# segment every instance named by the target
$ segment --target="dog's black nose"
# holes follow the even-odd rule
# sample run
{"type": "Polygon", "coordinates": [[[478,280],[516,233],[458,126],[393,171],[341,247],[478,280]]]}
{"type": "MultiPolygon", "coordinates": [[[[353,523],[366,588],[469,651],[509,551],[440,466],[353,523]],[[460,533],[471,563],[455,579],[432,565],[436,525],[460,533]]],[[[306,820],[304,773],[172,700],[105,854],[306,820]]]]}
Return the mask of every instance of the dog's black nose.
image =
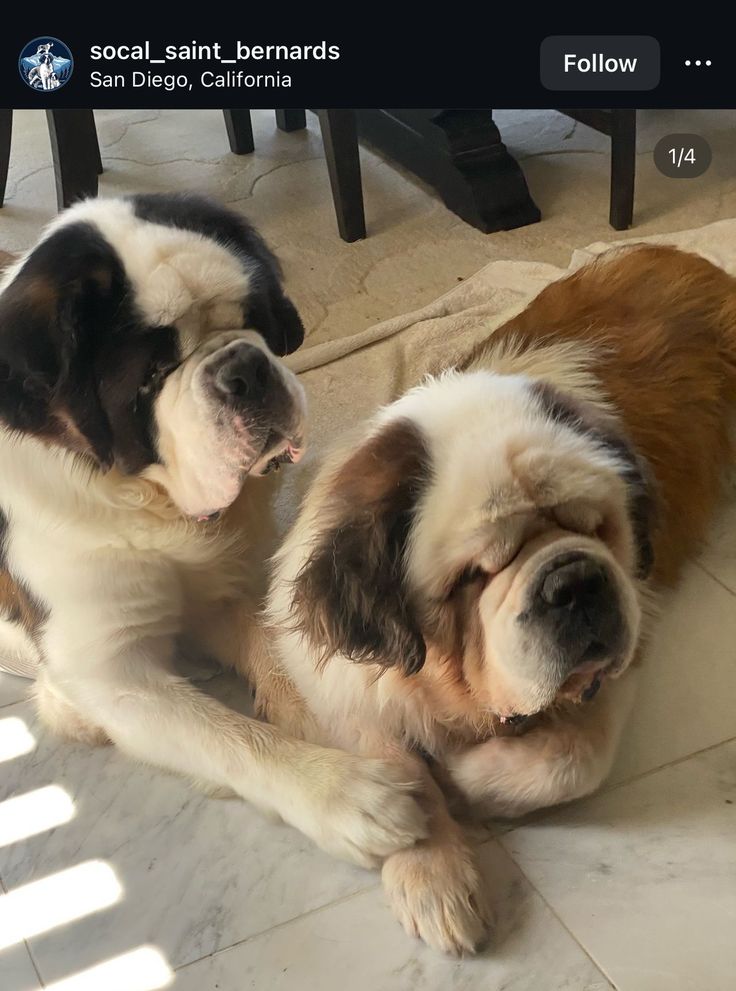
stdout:
{"type": "Polygon", "coordinates": [[[248,405],[262,405],[268,391],[273,384],[273,371],[268,356],[257,347],[244,342],[236,348],[230,351],[213,371],[214,385],[224,397],[239,404],[248,405]]]}
{"type": "Polygon", "coordinates": [[[533,624],[550,647],[551,653],[566,672],[585,662],[610,658],[619,646],[623,630],[621,609],[613,578],[605,564],[587,555],[574,552],[561,555],[548,563],[539,575],[532,591],[528,607],[520,616],[521,622],[533,624]]]}
{"type": "Polygon", "coordinates": [[[558,609],[585,608],[598,603],[608,590],[609,581],[607,573],[601,564],[589,557],[581,557],[571,560],[564,560],[545,576],[539,589],[539,597],[549,609],[558,609]]]}

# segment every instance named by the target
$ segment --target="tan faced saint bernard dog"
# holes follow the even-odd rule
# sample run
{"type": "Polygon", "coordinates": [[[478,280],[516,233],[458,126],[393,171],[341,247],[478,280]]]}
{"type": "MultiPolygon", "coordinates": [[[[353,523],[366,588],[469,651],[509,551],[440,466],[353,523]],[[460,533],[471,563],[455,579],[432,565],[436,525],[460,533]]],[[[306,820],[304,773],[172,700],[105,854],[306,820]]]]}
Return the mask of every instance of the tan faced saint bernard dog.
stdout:
{"type": "Polygon", "coordinates": [[[180,634],[223,662],[249,674],[249,627],[262,587],[257,564],[265,558],[270,532],[268,482],[256,478],[280,460],[296,460],[303,441],[305,409],[302,387],[276,358],[299,346],[304,332],[297,312],[283,293],[275,260],[258,235],[239,217],[205,200],[188,196],[145,196],[84,202],[60,216],[33,250],[7,272],[0,283],[0,655],[12,663],[41,664],[35,692],[40,715],[51,728],[67,738],[112,743],[142,761],[180,772],[214,790],[233,792],[283,817],[331,852],[368,865],[425,835],[425,819],[403,768],[292,739],[276,728],[240,716],[201,692],[172,669],[180,634]]]}
{"type": "MultiPolygon", "coordinates": [[[[597,787],[609,770],[632,696],[632,670],[658,591],[674,582],[684,561],[697,547],[721,492],[723,472],[733,458],[729,429],[736,396],[736,280],[703,259],[665,247],[642,246],[611,253],[544,290],[527,308],[477,347],[462,367],[437,375],[383,410],[328,461],[311,490],[299,519],[277,558],[269,608],[272,661],[291,676],[318,727],[304,730],[316,742],[362,754],[403,760],[410,775],[424,775],[431,836],[385,859],[382,876],[393,908],[406,929],[447,952],[470,951],[482,941],[487,925],[486,899],[470,848],[423,759],[429,754],[444,777],[485,813],[511,816],[584,795],[597,787]]],[[[291,708],[283,719],[296,732],[291,708]]],[[[280,720],[278,701],[269,713],[280,720]]]]}

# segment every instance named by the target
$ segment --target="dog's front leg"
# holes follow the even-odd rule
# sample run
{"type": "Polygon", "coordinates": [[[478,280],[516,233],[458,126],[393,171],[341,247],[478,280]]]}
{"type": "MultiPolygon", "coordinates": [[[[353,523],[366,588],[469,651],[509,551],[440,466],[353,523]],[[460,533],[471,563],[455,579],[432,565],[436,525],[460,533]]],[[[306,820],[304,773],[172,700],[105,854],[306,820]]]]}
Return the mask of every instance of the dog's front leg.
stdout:
{"type": "MultiPolygon", "coordinates": [[[[429,836],[412,847],[393,854],[385,860],[382,871],[383,885],[394,913],[410,935],[418,936],[435,949],[454,955],[474,952],[485,940],[490,924],[489,902],[475,854],[461,827],[450,815],[444,796],[424,762],[416,755],[404,753],[402,757],[408,772],[421,777],[423,799],[428,816],[429,836]]],[[[395,755],[383,750],[389,756],[396,760],[395,755]]]]}
{"type": "Polygon", "coordinates": [[[576,706],[571,706],[543,717],[539,725],[519,736],[497,736],[447,756],[445,764],[453,782],[480,815],[488,817],[515,817],[546,807],[577,799],[597,790],[610,771],[635,693],[637,671],[629,670],[619,679],[606,684],[594,701],[576,706]]]}
{"type": "Polygon", "coordinates": [[[404,768],[295,740],[276,728],[245,717],[222,705],[173,672],[171,665],[178,622],[172,587],[142,587],[140,570],[133,571],[127,584],[119,567],[106,584],[97,569],[87,590],[81,574],[75,588],[75,609],[52,609],[44,634],[45,683],[83,722],[95,726],[124,751],[139,760],[233,792],[300,829],[328,852],[364,866],[374,866],[389,854],[426,834],[425,815],[412,795],[418,784],[404,768]]]}
{"type": "Polygon", "coordinates": [[[244,596],[241,600],[223,603],[197,624],[195,636],[202,649],[226,667],[232,668],[248,682],[254,694],[254,705],[257,716],[278,727],[292,737],[314,743],[326,742],[326,737],[290,677],[282,668],[276,643],[276,631],[265,626],[262,617],[258,617],[253,603],[244,596]]]}

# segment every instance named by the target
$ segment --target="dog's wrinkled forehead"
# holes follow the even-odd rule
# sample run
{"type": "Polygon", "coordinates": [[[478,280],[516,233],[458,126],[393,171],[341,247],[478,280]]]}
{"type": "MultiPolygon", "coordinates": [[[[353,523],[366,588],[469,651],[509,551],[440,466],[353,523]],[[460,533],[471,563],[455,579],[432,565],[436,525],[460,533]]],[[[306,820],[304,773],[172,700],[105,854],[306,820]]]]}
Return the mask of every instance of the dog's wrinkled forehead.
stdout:
{"type": "Polygon", "coordinates": [[[593,530],[607,514],[628,516],[637,542],[641,574],[649,570],[651,549],[646,537],[651,521],[652,495],[646,471],[614,418],[604,411],[526,376],[476,371],[446,374],[415,389],[386,411],[386,418],[401,414],[420,424],[431,458],[434,482],[426,490],[416,512],[408,564],[418,586],[427,589],[427,576],[435,576],[438,584],[478,545],[478,536],[505,538],[507,526],[528,516],[548,518],[574,529],[593,530]]]}

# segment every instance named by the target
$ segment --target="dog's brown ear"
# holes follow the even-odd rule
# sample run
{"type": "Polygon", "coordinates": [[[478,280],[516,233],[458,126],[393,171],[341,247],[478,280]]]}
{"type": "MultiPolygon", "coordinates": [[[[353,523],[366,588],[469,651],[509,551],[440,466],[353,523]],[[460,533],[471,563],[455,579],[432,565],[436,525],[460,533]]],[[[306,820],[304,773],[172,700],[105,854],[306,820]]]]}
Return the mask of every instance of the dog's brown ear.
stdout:
{"type": "Polygon", "coordinates": [[[646,579],[651,574],[654,564],[653,532],[656,524],[657,512],[656,483],[650,466],[638,453],[619,422],[612,416],[595,409],[592,405],[580,402],[543,382],[534,383],[532,390],[545,412],[550,418],[575,430],[607,449],[614,455],[619,466],[619,473],[626,485],[628,497],[628,510],[636,551],[637,578],[646,579]]]}
{"type": "Polygon", "coordinates": [[[657,517],[656,485],[652,471],[647,462],[637,454],[631,443],[625,436],[614,431],[602,436],[603,442],[614,451],[621,464],[621,475],[626,483],[628,492],[628,509],[636,549],[637,577],[643,580],[651,575],[655,561],[653,535],[657,517]]]}
{"type": "Polygon", "coordinates": [[[414,510],[429,473],[427,451],[421,436],[412,424],[404,420],[392,423],[371,438],[335,473],[319,518],[329,520],[293,585],[292,613],[297,627],[316,647],[324,661],[338,652],[356,662],[399,668],[408,675],[417,672],[424,664],[426,649],[406,579],[404,558],[414,510]]]}

